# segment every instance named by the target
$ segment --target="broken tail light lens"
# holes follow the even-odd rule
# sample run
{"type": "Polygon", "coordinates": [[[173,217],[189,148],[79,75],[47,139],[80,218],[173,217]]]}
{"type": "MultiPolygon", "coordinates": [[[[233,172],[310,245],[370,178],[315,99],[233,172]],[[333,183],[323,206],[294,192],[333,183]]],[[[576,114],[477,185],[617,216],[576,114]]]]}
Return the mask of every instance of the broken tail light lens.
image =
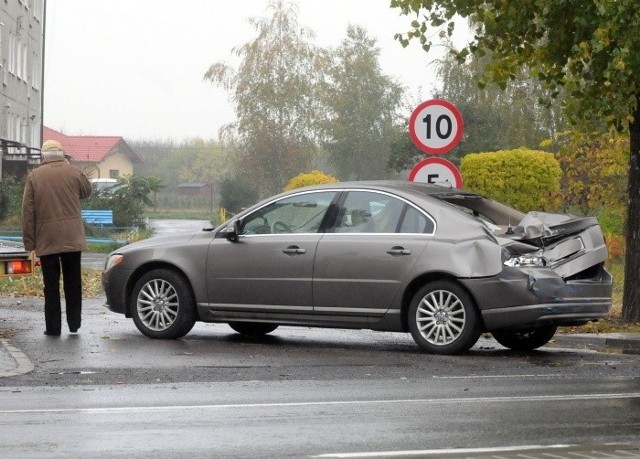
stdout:
{"type": "Polygon", "coordinates": [[[514,256],[504,261],[504,265],[512,267],[543,267],[547,264],[543,256],[543,252],[544,251],[540,250],[535,252],[521,254],[517,256],[514,256]]]}

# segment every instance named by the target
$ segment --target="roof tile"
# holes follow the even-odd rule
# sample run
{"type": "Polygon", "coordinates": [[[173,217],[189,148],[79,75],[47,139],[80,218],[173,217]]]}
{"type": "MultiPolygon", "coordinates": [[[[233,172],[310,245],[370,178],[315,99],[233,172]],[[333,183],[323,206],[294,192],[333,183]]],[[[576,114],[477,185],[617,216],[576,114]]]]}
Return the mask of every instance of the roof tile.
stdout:
{"type": "Polygon", "coordinates": [[[43,128],[43,140],[56,140],[60,142],[65,153],[72,157],[75,161],[99,162],[103,161],[113,149],[121,143],[123,144],[125,154],[129,154],[133,162],[140,162],[140,158],[135,153],[126,143],[122,137],[116,136],[68,136],[45,126],[43,128]]]}

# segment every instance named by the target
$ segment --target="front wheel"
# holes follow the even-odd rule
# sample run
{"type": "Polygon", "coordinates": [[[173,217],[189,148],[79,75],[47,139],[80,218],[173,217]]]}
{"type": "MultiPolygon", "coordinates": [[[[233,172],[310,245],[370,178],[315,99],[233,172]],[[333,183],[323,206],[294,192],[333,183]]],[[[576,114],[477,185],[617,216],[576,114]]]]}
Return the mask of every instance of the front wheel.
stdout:
{"type": "Polygon", "coordinates": [[[447,280],[441,280],[428,283],[417,292],[413,298],[408,313],[408,325],[413,338],[422,349],[428,352],[436,354],[453,354],[468,351],[477,341],[481,333],[481,323],[473,301],[469,294],[457,283],[447,280]]]}
{"type": "Polygon", "coordinates": [[[528,351],[536,349],[548,343],[553,338],[558,326],[552,325],[538,327],[520,330],[496,330],[491,333],[499,344],[516,351],[528,351]]]}
{"type": "Polygon", "coordinates": [[[184,336],[192,329],[196,321],[196,314],[195,303],[189,284],[183,276],[173,270],[165,269],[155,269],[142,276],[135,285],[130,300],[131,315],[137,328],[145,335],[151,338],[166,339],[176,339],[184,336]]]}

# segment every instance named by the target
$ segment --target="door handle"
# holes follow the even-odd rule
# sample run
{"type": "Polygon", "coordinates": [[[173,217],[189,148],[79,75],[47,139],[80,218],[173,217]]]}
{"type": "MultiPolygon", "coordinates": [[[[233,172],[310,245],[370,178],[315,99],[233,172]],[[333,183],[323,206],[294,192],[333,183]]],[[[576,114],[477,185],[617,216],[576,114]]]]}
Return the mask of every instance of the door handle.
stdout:
{"type": "Polygon", "coordinates": [[[300,248],[297,246],[290,246],[283,250],[283,253],[292,255],[295,254],[304,254],[306,253],[306,249],[300,248]]]}
{"type": "Polygon", "coordinates": [[[411,250],[406,249],[403,247],[399,246],[395,246],[386,252],[391,255],[409,255],[411,254],[411,250]]]}

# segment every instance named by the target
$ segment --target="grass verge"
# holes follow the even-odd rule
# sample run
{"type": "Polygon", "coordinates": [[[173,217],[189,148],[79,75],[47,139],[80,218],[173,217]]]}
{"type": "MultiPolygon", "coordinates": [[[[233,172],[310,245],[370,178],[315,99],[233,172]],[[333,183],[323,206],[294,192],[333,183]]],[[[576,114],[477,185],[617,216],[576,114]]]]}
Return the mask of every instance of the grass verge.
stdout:
{"type": "MultiPolygon", "coordinates": [[[[16,278],[0,278],[0,296],[7,297],[29,297],[44,298],[42,275],[40,267],[36,267],[35,275],[16,278]]],[[[82,282],[83,298],[96,298],[102,294],[101,277],[101,271],[94,269],[82,268],[82,282]]]]}

